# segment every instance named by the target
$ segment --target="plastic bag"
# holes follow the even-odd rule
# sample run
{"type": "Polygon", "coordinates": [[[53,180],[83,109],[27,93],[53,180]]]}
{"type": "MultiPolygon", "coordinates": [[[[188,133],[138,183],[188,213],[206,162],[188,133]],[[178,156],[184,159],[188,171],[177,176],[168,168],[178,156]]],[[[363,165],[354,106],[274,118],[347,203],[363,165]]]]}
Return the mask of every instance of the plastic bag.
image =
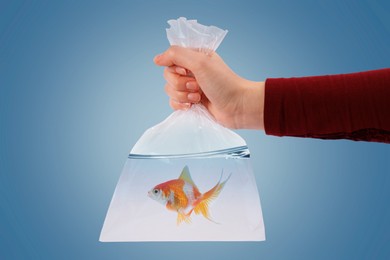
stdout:
{"type": "MultiPolygon", "coordinates": [[[[245,142],[239,135],[217,123],[203,105],[197,104],[186,110],[175,111],[161,123],[147,130],[133,147],[126,162],[116,188],[101,232],[100,241],[106,242],[123,241],[257,241],[266,240],[259,196],[249,157],[250,153],[245,142]]],[[[196,20],[179,19],[167,21],[172,28],[167,29],[167,35],[171,44],[192,48],[209,53],[216,50],[227,32],[216,27],[198,24],[196,20]]]]}

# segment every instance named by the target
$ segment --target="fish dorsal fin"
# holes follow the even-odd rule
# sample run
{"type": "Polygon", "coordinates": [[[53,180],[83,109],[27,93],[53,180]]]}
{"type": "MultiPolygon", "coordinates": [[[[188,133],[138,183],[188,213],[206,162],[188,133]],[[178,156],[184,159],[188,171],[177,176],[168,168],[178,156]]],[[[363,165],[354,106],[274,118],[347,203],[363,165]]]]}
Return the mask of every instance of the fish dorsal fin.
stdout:
{"type": "Polygon", "coordinates": [[[179,175],[179,179],[183,180],[188,183],[192,185],[192,186],[196,186],[191,177],[188,166],[185,166],[182,171],[180,177],[179,175]]]}

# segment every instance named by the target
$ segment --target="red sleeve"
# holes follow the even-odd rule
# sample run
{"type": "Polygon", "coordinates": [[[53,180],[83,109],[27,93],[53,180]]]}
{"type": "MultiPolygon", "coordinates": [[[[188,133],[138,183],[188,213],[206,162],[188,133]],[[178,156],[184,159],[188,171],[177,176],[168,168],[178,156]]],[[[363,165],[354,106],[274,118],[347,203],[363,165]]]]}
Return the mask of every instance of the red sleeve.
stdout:
{"type": "Polygon", "coordinates": [[[390,143],[390,68],[357,73],[297,78],[283,78],[267,79],[265,86],[265,96],[264,117],[265,131],[268,135],[307,137],[326,139],[349,139],[359,141],[373,141],[390,143]]]}

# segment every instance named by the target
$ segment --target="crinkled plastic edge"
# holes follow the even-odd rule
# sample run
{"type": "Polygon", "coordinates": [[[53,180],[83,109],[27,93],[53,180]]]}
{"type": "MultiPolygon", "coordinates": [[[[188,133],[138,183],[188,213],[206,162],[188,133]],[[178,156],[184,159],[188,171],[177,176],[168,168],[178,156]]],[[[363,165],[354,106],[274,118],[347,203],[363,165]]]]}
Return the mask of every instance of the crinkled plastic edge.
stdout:
{"type": "Polygon", "coordinates": [[[250,158],[250,152],[247,146],[241,146],[232,148],[206,152],[198,153],[184,154],[162,155],[139,154],[134,154],[130,153],[128,156],[129,159],[170,159],[193,158],[227,158],[225,159],[234,158],[250,158]]]}

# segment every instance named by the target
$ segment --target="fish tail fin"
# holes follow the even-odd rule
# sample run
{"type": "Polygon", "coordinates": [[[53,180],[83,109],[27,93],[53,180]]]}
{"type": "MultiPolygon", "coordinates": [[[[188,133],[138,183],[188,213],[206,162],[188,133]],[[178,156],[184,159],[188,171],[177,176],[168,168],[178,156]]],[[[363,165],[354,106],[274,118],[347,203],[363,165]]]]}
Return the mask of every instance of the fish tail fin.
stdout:
{"type": "Polygon", "coordinates": [[[201,198],[194,208],[195,215],[196,214],[201,214],[207,219],[213,222],[219,224],[213,220],[210,216],[209,209],[209,205],[211,201],[218,197],[224,186],[231,176],[231,173],[229,176],[226,180],[221,183],[222,176],[222,172],[221,175],[220,179],[216,185],[211,189],[203,194],[201,198]]]}
{"type": "Polygon", "coordinates": [[[191,218],[190,216],[192,212],[192,210],[187,214],[186,214],[178,212],[177,221],[177,225],[180,225],[183,221],[188,224],[191,224],[192,220],[191,222],[191,218]]]}

